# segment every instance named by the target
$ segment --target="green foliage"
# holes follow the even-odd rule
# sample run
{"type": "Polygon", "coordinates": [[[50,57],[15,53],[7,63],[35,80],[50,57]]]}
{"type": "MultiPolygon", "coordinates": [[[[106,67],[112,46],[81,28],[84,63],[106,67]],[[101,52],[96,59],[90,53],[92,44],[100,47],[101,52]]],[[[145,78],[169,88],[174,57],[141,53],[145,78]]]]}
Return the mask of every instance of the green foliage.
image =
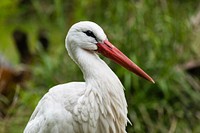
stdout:
{"type": "MultiPolygon", "coordinates": [[[[10,132],[15,132],[20,128],[24,127],[31,113],[39,100],[46,91],[51,87],[57,84],[77,80],[82,80],[82,76],[81,72],[75,64],[69,58],[64,48],[64,41],[67,30],[73,23],[83,20],[90,20],[95,22],[102,26],[108,36],[109,40],[112,42],[137,64],[141,67],[154,78],[156,84],[152,84],[138,77],[121,67],[105,59],[109,65],[118,76],[126,88],[125,92],[128,103],[129,117],[133,125],[128,125],[128,132],[144,133],[148,132],[152,133],[159,132],[178,132],[200,132],[199,123],[200,125],[200,105],[199,88],[197,89],[192,83],[200,84],[199,79],[190,76],[178,67],[182,63],[193,58],[198,57],[198,49],[195,53],[196,44],[200,42],[197,38],[195,42],[191,42],[192,29],[190,22],[190,16],[195,12],[199,2],[186,0],[185,1],[147,0],[121,0],[115,1],[97,0],[93,1],[89,0],[73,0],[69,1],[59,0],[47,1],[31,0],[28,6],[32,8],[16,8],[19,2],[13,3],[7,3],[19,12],[16,16],[12,10],[6,14],[0,11],[0,16],[5,16],[3,23],[4,26],[9,26],[13,24],[12,22],[22,22],[21,27],[25,26],[31,37],[31,46],[35,49],[36,37],[34,30],[42,27],[48,29],[50,36],[51,48],[49,53],[38,52],[38,61],[31,68],[33,72],[33,78],[28,84],[28,89],[21,91],[16,111],[17,113],[9,119],[1,122],[0,126],[5,127],[4,123],[8,123],[14,125],[10,132]],[[17,119],[20,122],[21,126],[16,126],[17,119]],[[20,117],[25,117],[25,120],[20,121],[20,117]],[[24,109],[24,113],[18,113],[24,109]],[[25,15],[27,12],[29,15],[25,15]]],[[[0,8],[4,5],[2,1],[0,8]]],[[[15,57],[10,59],[16,60],[15,57]]],[[[7,47],[2,45],[1,47],[7,47]]],[[[7,51],[5,54],[9,54],[7,51]]]]}

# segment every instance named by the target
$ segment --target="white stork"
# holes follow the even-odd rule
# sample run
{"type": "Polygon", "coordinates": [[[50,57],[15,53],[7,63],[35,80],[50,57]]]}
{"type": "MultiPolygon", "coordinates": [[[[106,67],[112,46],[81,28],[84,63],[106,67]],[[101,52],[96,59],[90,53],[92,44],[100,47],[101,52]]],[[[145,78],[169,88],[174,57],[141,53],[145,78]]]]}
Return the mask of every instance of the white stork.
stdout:
{"type": "Polygon", "coordinates": [[[142,77],[154,83],[153,79],[149,76],[114,46],[109,42],[102,28],[94,22],[84,21],[74,24],[70,29],[65,40],[65,44],[69,55],[82,71],[84,76],[85,82],[72,82],[55,86],[50,89],[39,102],[30,119],[23,133],[126,133],[126,126],[129,121],[127,117],[127,104],[123,90],[124,88],[117,76],[115,74],[107,65],[104,61],[100,59],[97,53],[99,53],[113,60],[124,67],[142,77]]]}

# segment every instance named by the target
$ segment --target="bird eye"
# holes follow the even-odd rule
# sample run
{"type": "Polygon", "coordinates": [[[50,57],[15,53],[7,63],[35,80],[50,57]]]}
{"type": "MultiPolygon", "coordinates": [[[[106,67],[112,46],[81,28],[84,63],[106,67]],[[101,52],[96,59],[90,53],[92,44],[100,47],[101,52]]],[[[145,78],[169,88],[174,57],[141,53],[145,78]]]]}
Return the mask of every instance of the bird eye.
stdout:
{"type": "Polygon", "coordinates": [[[92,37],[97,41],[97,39],[93,32],[89,30],[85,31],[83,31],[86,35],[92,37]]]}

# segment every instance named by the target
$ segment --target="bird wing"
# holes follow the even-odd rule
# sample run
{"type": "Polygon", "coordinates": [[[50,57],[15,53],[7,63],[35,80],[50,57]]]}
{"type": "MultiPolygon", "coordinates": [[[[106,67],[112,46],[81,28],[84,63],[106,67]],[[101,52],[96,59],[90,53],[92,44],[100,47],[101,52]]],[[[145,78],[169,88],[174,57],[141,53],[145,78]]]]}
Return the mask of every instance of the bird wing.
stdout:
{"type": "Polygon", "coordinates": [[[90,98],[88,98],[88,96],[85,96],[86,87],[85,83],[81,82],[71,82],[71,83],[59,85],[54,87],[50,89],[48,93],[45,94],[38,104],[31,117],[24,131],[24,133],[64,133],[62,132],[69,133],[89,133],[96,132],[97,130],[96,124],[99,117],[98,104],[95,102],[94,97],[95,97],[93,93],[88,93],[90,98]]]}

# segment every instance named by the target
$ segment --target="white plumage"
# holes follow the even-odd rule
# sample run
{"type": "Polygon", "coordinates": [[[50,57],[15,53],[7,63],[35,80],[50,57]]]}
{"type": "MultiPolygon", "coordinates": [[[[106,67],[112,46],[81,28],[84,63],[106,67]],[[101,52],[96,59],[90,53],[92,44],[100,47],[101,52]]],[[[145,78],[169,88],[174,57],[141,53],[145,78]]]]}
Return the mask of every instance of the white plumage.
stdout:
{"type": "MultiPolygon", "coordinates": [[[[85,82],[73,82],[65,84],[58,85],[50,89],[39,102],[28,123],[23,133],[126,133],[125,129],[128,121],[127,114],[127,105],[123,90],[124,89],[119,79],[103,60],[101,60],[97,54],[97,52],[101,53],[107,57],[112,59],[121,64],[125,67],[130,70],[131,68],[125,65],[114,57],[113,58],[107,53],[103,52],[101,45],[106,46],[110,50],[115,50],[115,47],[109,43],[105,34],[103,30],[96,24],[92,22],[87,21],[83,21],[75,24],[71,27],[69,31],[65,41],[66,47],[70,56],[76,63],[82,71],[84,76],[85,82]]],[[[153,82],[151,78],[139,73],[145,73],[141,70],[131,70],[153,82]]],[[[118,56],[117,53],[113,53],[118,56]]]]}

